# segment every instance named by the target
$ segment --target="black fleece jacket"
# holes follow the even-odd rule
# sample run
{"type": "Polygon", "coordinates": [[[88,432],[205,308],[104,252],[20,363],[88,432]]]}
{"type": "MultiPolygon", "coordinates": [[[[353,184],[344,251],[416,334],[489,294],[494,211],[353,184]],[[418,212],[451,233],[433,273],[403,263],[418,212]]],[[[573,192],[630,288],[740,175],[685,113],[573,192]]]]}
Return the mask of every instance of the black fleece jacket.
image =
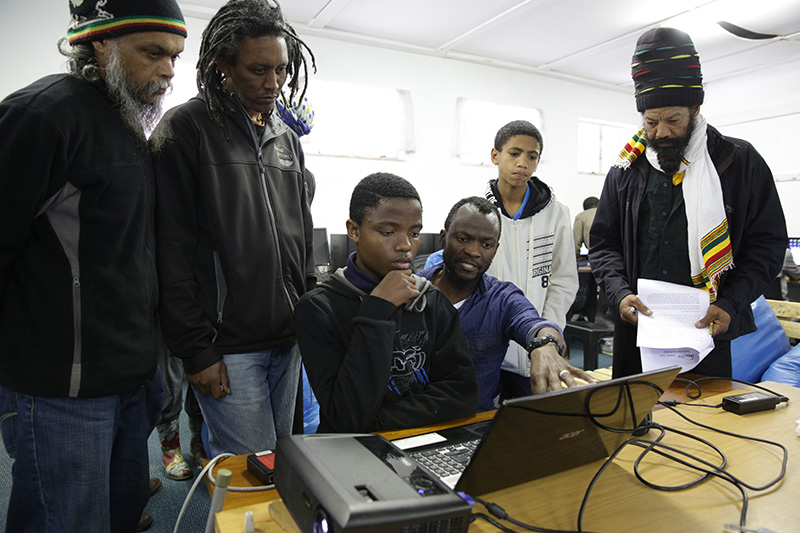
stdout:
{"type": "Polygon", "coordinates": [[[94,84],[64,74],[45,77],[7,97],[0,105],[0,130],[5,134],[0,145],[0,385],[21,393],[54,397],[96,397],[121,393],[145,383],[155,372],[157,351],[164,349],[156,315],[157,289],[153,220],[154,194],[152,163],[143,136],[139,138],[127,128],[108,96],[103,82],[94,84]]]}
{"type": "Polygon", "coordinates": [[[315,283],[313,260],[313,226],[303,178],[304,156],[297,136],[273,112],[261,138],[238,100],[226,98],[223,126],[213,123],[200,96],[169,111],[161,121],[172,130],[161,155],[156,157],[158,265],[161,293],[160,318],[171,353],[182,359],[186,373],[196,373],[221,360],[223,354],[233,354],[291,345],[295,342],[292,315],[296,301],[315,283]]]}

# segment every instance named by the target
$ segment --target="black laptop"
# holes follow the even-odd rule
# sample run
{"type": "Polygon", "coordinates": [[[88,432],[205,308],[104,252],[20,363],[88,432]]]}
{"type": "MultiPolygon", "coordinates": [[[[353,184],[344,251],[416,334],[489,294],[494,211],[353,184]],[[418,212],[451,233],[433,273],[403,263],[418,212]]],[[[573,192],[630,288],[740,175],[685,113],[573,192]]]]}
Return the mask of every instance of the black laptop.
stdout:
{"type": "Polygon", "coordinates": [[[392,442],[429,469],[451,488],[473,495],[481,495],[570,469],[594,461],[608,457],[633,432],[681,370],[678,365],[631,376],[505,401],[492,419],[399,440],[392,442]]]}

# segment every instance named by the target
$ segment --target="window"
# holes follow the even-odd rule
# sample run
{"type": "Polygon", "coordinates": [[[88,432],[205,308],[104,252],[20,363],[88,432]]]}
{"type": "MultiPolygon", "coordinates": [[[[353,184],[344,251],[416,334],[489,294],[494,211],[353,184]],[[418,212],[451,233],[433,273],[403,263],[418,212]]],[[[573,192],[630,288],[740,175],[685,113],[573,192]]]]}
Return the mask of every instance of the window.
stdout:
{"type": "Polygon", "coordinates": [[[538,128],[544,137],[542,113],[539,109],[499,104],[463,98],[457,100],[455,157],[463,164],[481,166],[491,166],[490,151],[494,144],[494,138],[498,130],[507,123],[516,120],[526,120],[538,128]]]}
{"type": "Polygon", "coordinates": [[[314,79],[309,82],[306,96],[314,111],[314,126],[309,134],[301,138],[305,154],[358,158],[403,160],[415,150],[411,101],[409,93],[402,90],[367,87],[314,79]]]}
{"type": "Polygon", "coordinates": [[[640,128],[632,125],[606,122],[589,119],[580,118],[578,122],[578,173],[605,175],[616,161],[619,154],[625,145],[640,128]]]}

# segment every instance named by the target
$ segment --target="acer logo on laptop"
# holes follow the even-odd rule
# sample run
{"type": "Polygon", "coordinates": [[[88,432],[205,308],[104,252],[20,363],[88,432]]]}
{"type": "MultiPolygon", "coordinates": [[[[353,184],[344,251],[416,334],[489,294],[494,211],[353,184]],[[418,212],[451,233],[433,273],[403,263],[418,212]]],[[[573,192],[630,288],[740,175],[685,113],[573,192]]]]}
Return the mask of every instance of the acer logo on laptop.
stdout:
{"type": "Polygon", "coordinates": [[[564,434],[559,437],[559,441],[563,441],[564,440],[573,438],[577,436],[585,430],[581,429],[576,431],[570,432],[564,434]]]}

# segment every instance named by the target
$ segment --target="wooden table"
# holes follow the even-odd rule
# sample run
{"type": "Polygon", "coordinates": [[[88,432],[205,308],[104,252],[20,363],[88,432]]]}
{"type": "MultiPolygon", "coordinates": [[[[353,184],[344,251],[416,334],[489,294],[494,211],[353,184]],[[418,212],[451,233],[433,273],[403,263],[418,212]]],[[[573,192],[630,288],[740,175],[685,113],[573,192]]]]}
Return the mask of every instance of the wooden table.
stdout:
{"type": "MultiPolygon", "coordinates": [[[[645,487],[633,474],[633,462],[641,452],[640,448],[628,447],[619,455],[592,490],[583,520],[583,530],[600,532],[645,531],[650,533],[684,531],[689,532],[721,532],[725,523],[738,523],[742,500],[740,492],[724,481],[711,480],[691,489],[675,492],[663,492],[645,487]]],[[[767,492],[748,491],[750,496],[747,525],[755,529],[758,525],[780,533],[800,530],[800,507],[797,503],[800,492],[800,439],[795,434],[795,421],[800,419],[800,390],[786,385],[767,382],[768,387],[793,399],[787,407],[740,416],[721,409],[681,407],[680,411],[695,420],[710,426],[779,442],[789,450],[785,479],[767,492]]],[[[578,513],[584,493],[602,460],[572,470],[488,495],[483,498],[501,505],[516,519],[540,527],[576,531],[578,513]]],[[[752,485],[764,484],[777,476],[780,470],[780,454],[776,448],[731,437],[693,426],[671,411],[663,409],[653,413],[655,422],[670,427],[684,430],[713,442],[727,455],[729,472],[752,485]]],[[[648,480],[665,485],[686,483],[698,476],[694,471],[653,455],[641,470],[648,480]]],[[[710,461],[716,461],[701,446],[684,438],[668,435],[666,442],[697,453],[710,461]]],[[[477,521],[469,530],[498,532],[494,527],[483,521],[477,521]]],[[[725,392],[702,401],[712,404],[719,403],[725,392]]]]}
{"type": "MultiPolygon", "coordinates": [[[[742,498],[738,491],[722,481],[710,481],[684,492],[660,492],[645,487],[632,475],[632,464],[640,449],[631,447],[623,451],[601,478],[590,496],[582,527],[588,531],[676,531],[676,518],[681,521],[677,531],[723,531],[723,522],[737,522],[742,498]]],[[[781,409],[739,416],[720,409],[715,410],[696,407],[681,407],[682,412],[706,424],[782,442],[790,451],[786,477],[778,487],[766,493],[751,493],[748,524],[765,526],[778,532],[795,531],[800,523],[800,507],[793,503],[800,491],[800,466],[794,455],[800,450],[800,439],[794,436],[794,421],[800,419],[800,390],[784,385],[768,383],[770,387],[798,402],[781,409]]],[[[574,530],[581,501],[588,484],[602,461],[488,495],[485,499],[501,504],[516,519],[541,527],[574,530]]],[[[773,449],[694,427],[669,410],[661,409],[654,413],[654,421],[667,426],[680,428],[705,437],[722,447],[728,457],[730,471],[757,486],[777,474],[779,464],[773,449]]],[[[224,511],[217,515],[217,532],[226,533],[242,531],[244,511],[253,510],[258,531],[283,531],[270,517],[269,502],[278,499],[277,491],[255,493],[227,493],[224,511]]],[[[649,478],[668,484],[692,478],[687,468],[663,464],[663,460],[654,459],[643,470],[649,478]]],[[[234,473],[232,485],[258,484],[246,470],[246,456],[236,456],[219,464],[234,473]]],[[[491,412],[433,427],[382,433],[390,440],[491,417],[491,412]]],[[[714,404],[734,386],[725,381],[703,382],[703,396],[697,401],[714,404]]],[[[675,382],[664,398],[688,400],[683,393],[684,384],[675,382]]],[[[499,531],[479,519],[470,528],[474,531],[499,531]]],[[[697,451],[698,445],[670,436],[669,441],[697,451]]],[[[285,509],[280,502],[276,502],[276,507],[285,509]]]]}

